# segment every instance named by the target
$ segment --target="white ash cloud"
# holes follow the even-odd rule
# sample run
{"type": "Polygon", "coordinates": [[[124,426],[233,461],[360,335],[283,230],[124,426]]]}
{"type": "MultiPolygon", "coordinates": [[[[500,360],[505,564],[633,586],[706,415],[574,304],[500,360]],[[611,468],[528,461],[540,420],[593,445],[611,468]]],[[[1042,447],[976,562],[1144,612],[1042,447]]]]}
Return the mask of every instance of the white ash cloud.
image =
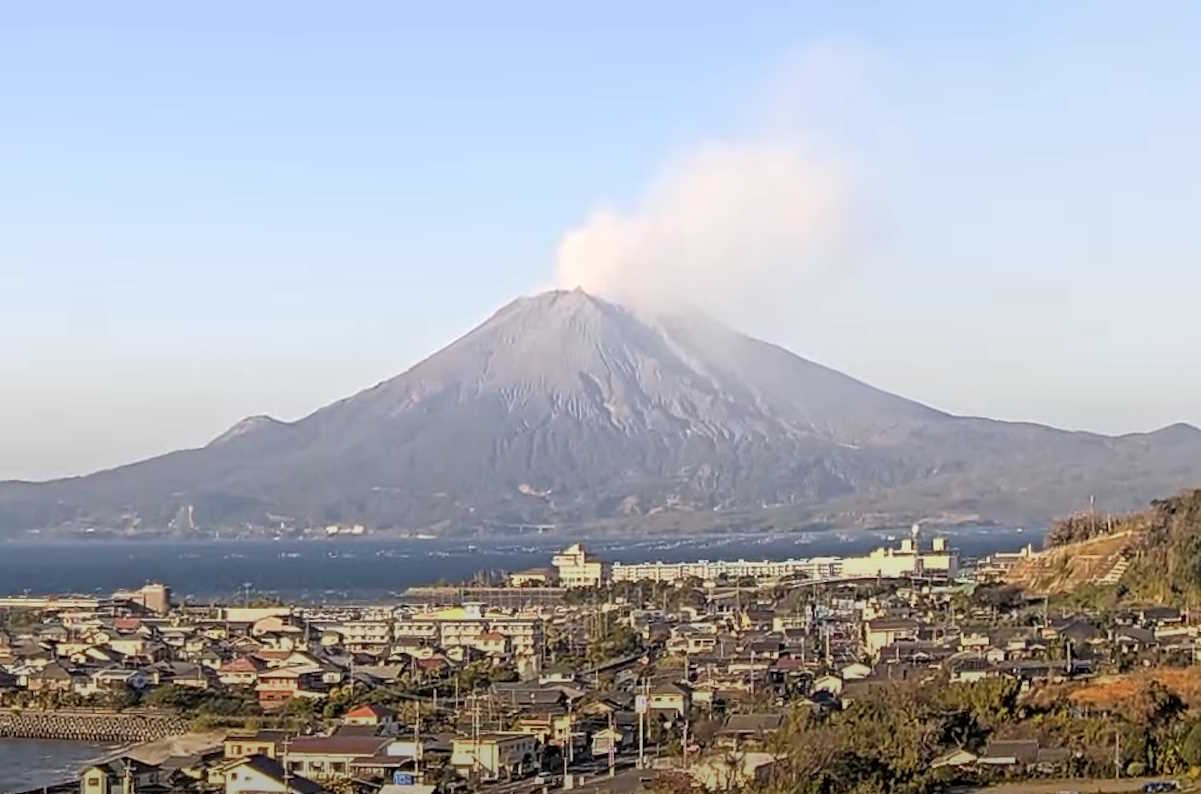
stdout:
{"type": "Polygon", "coordinates": [[[878,127],[865,122],[874,103],[864,81],[871,53],[853,42],[821,42],[788,55],[744,114],[755,131],[690,147],[664,163],[628,205],[595,207],[583,222],[565,231],[557,244],[555,276],[557,287],[582,289],[625,303],[651,309],[697,308],[745,329],[768,332],[795,320],[796,306],[857,264],[881,230],[846,152],[847,130],[878,127]]]}

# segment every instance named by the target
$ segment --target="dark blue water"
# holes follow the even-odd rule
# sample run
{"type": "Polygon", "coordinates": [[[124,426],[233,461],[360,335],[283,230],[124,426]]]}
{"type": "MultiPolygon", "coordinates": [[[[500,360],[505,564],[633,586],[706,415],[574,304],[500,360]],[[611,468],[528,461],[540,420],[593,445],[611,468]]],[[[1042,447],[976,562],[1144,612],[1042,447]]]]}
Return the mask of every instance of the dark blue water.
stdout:
{"type": "MultiPolygon", "coordinates": [[[[172,587],[178,600],[238,600],[246,594],[277,597],[306,602],[389,599],[412,585],[462,582],[480,571],[510,571],[549,565],[551,553],[569,542],[562,538],[544,534],[527,539],[490,541],[379,540],[368,538],[310,541],[184,543],[150,542],[114,542],[65,545],[0,543],[0,594],[51,593],[108,594],[119,588],[139,586],[148,580],[163,581],[172,587]]],[[[604,559],[621,562],[758,559],[862,554],[906,533],[900,530],[889,532],[828,532],[645,539],[584,539],[587,547],[604,559]]],[[[969,527],[947,532],[964,556],[980,556],[996,550],[1015,550],[1030,542],[1040,545],[1042,533],[994,527],[969,527]]]]}

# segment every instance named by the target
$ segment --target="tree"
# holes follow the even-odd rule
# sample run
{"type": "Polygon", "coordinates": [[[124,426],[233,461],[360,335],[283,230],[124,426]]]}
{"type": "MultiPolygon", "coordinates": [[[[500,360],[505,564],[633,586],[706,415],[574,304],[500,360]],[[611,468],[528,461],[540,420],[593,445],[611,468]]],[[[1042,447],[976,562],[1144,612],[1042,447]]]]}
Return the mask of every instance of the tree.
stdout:
{"type": "Polygon", "coordinates": [[[1197,767],[1201,767],[1201,720],[1197,720],[1185,736],[1179,747],[1179,754],[1184,761],[1191,766],[1197,767]]]}

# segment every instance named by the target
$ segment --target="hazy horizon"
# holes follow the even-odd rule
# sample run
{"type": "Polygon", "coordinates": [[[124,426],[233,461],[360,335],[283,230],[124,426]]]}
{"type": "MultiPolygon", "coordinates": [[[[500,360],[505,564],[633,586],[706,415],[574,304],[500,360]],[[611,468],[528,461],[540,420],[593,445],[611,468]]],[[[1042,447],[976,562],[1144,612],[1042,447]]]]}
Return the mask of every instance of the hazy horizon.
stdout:
{"type": "Polygon", "coordinates": [[[1181,2],[1132,12],[1118,3],[994,8],[730,8],[720,5],[613,6],[599,19],[573,8],[477,9],[469,26],[449,12],[368,3],[335,15],[316,5],[105,8],[79,3],[63,9],[15,8],[0,35],[0,79],[10,100],[0,110],[4,248],[0,253],[0,479],[38,480],[80,474],[206,443],[243,418],[264,413],[288,422],[409,368],[519,295],[574,285],[626,303],[695,304],[737,329],[883,389],[949,412],[1118,434],[1201,421],[1201,380],[1193,301],[1201,286],[1191,220],[1201,211],[1201,164],[1193,144],[1201,130],[1201,9],[1181,2]]]}

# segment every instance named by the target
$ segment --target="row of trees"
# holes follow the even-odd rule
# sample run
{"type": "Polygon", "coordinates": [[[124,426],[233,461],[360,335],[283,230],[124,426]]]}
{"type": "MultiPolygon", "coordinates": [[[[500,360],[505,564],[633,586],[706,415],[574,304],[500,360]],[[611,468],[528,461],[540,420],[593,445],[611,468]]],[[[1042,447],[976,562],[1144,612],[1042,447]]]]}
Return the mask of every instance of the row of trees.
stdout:
{"type": "Polygon", "coordinates": [[[772,748],[781,758],[770,790],[777,792],[811,792],[815,794],[894,792],[917,794],[941,790],[953,783],[975,783],[993,773],[980,773],[973,767],[931,769],[938,756],[956,747],[979,754],[991,739],[1034,738],[1046,747],[1064,747],[1071,753],[1063,773],[1084,777],[1108,777],[1115,773],[1115,745],[1121,748],[1116,760],[1125,775],[1196,773],[1201,765],[1201,719],[1189,713],[1177,695],[1152,681],[1116,711],[1087,711],[1071,702],[1066,690],[1039,704],[1022,697],[1019,683],[1006,677],[965,684],[949,684],[944,680],[918,684],[911,683],[888,686],[842,710],[824,714],[804,708],[793,710],[787,728],[773,740],[772,748]]]}

